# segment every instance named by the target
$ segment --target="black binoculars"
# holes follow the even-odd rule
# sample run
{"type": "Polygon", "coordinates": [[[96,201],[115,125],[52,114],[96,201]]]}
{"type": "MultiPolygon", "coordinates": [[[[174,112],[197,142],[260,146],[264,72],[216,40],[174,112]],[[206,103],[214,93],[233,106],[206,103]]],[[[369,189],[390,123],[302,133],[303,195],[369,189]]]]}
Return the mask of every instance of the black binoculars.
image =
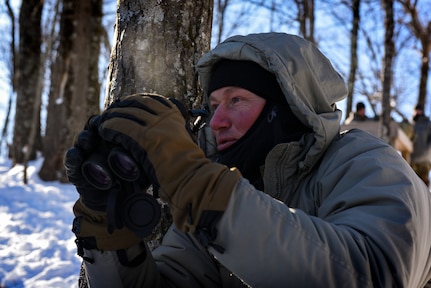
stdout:
{"type": "Polygon", "coordinates": [[[132,157],[123,149],[119,147],[111,147],[104,142],[99,151],[90,155],[82,164],[81,169],[84,178],[96,189],[101,190],[100,193],[109,193],[107,205],[108,229],[111,233],[114,229],[125,226],[139,236],[143,238],[151,234],[155,227],[159,223],[161,216],[161,208],[156,199],[158,195],[156,194],[152,196],[145,191],[151,184],[146,176],[140,170],[138,165],[132,157]]]}
{"type": "MultiPolygon", "coordinates": [[[[108,231],[112,233],[114,229],[120,229],[125,226],[139,236],[143,238],[149,236],[159,222],[161,217],[161,207],[157,200],[158,196],[158,183],[151,183],[150,178],[141,171],[140,166],[128,152],[120,147],[104,141],[101,141],[98,146],[98,150],[89,155],[87,159],[81,164],[81,171],[83,176],[87,182],[102,193],[109,193],[107,203],[108,231]],[[146,189],[152,184],[153,186],[153,195],[147,194],[146,189]]],[[[186,121],[186,128],[193,140],[195,140],[197,132],[207,123],[205,121],[209,114],[207,110],[203,109],[195,110],[187,110],[178,100],[170,99],[179,109],[186,121]]],[[[96,116],[92,121],[96,123],[100,119],[96,116]]],[[[85,136],[81,140],[85,142],[85,136]]]]}
{"type": "Polygon", "coordinates": [[[115,147],[109,151],[107,155],[100,153],[91,154],[89,158],[83,163],[81,168],[84,178],[95,188],[102,190],[109,190],[112,186],[116,178],[124,181],[131,182],[138,180],[140,173],[139,169],[136,163],[124,149],[117,147],[115,147]]]}

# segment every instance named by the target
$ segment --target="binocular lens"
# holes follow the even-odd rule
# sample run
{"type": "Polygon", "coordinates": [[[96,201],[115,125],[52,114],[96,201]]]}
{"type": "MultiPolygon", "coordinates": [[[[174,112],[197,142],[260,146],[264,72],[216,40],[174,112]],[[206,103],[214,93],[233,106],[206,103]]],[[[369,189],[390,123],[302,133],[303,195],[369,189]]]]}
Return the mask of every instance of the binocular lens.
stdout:
{"type": "Polygon", "coordinates": [[[108,160],[109,165],[112,170],[117,176],[123,180],[128,181],[134,181],[138,179],[140,174],[137,166],[134,160],[126,153],[119,149],[115,149],[110,152],[108,160]]]}
{"type": "Polygon", "coordinates": [[[95,162],[90,162],[88,161],[82,164],[82,170],[84,177],[86,177],[88,182],[90,183],[95,187],[101,190],[106,190],[110,188],[112,184],[112,179],[110,175],[105,169],[103,166],[95,162]]]}
{"type": "Polygon", "coordinates": [[[97,153],[91,154],[89,158],[83,163],[81,168],[83,175],[92,186],[100,190],[107,190],[111,188],[116,178],[129,182],[133,182],[139,179],[140,175],[139,169],[135,161],[123,149],[116,147],[109,152],[108,156],[104,153],[97,153]]]}
{"type": "Polygon", "coordinates": [[[129,196],[124,202],[122,206],[122,219],[126,227],[133,231],[137,235],[144,238],[150,235],[159,222],[161,217],[161,208],[156,199],[152,196],[144,192],[142,193],[135,193],[129,196]]]}

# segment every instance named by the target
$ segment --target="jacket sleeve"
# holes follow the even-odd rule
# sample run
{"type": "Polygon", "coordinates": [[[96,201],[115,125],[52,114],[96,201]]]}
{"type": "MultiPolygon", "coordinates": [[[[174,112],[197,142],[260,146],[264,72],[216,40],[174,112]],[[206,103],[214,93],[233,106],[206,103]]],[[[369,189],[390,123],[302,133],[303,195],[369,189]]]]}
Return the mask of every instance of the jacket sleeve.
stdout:
{"type": "Polygon", "coordinates": [[[84,249],[84,256],[93,260],[91,263],[86,261],[83,262],[88,286],[93,288],[106,287],[164,287],[159,272],[146,245],[142,243],[141,245],[136,245],[124,250],[121,250],[122,256],[120,257],[126,257],[129,259],[135,259],[144,256],[145,260],[133,265],[125,265],[121,263],[119,255],[117,251],[101,251],[96,249],[88,250],[84,249]]]}
{"type": "Polygon", "coordinates": [[[221,287],[218,267],[215,260],[199,242],[187,234],[179,231],[173,224],[164,236],[162,244],[152,252],[154,258],[157,266],[165,283],[165,287],[182,287],[186,288],[201,287],[221,287]]]}
{"type": "Polygon", "coordinates": [[[360,287],[423,287],[430,275],[430,256],[431,234],[429,225],[430,213],[430,193],[404,161],[391,147],[381,144],[373,146],[376,141],[364,141],[362,149],[353,149],[347,143],[327,153],[329,159],[323,159],[319,169],[308,183],[300,186],[301,197],[295,209],[253,188],[246,180],[242,180],[233,194],[228,207],[217,226],[218,234],[215,243],[225,248],[224,254],[210,248],[216,259],[252,287],[360,287]]]}
{"type": "Polygon", "coordinates": [[[121,263],[120,258],[117,251],[84,250],[84,256],[93,259],[93,263],[84,262],[89,287],[182,287],[186,288],[201,287],[221,287],[218,267],[215,261],[209,254],[207,250],[186,234],[179,231],[172,225],[166,234],[161,245],[150,253],[146,244],[137,245],[123,251],[128,259],[134,259],[139,257],[142,253],[146,253],[146,259],[133,267],[121,263]]]}

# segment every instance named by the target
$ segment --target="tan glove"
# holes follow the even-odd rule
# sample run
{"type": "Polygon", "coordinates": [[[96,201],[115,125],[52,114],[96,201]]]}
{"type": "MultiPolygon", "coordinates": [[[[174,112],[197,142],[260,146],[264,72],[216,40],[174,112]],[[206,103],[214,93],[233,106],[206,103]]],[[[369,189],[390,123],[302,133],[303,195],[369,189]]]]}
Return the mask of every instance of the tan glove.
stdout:
{"type": "Polygon", "coordinates": [[[124,98],[120,101],[115,103],[102,114],[101,124],[99,128],[99,134],[105,140],[124,147],[137,161],[141,163],[145,172],[150,174],[154,171],[160,186],[159,194],[163,200],[169,203],[175,225],[184,232],[190,231],[194,232],[203,213],[207,215],[222,213],[226,208],[230,197],[241,176],[238,170],[229,168],[223,165],[211,162],[205,156],[203,152],[192,140],[185,127],[185,120],[176,106],[166,98],[156,94],[136,94],[124,98]]]}
{"type": "MultiPolygon", "coordinates": [[[[78,250],[83,248],[88,249],[86,250],[96,249],[104,251],[127,249],[139,243],[142,239],[126,228],[116,229],[111,233],[109,233],[107,228],[108,224],[107,218],[107,214],[108,213],[90,209],[83,204],[81,198],[76,201],[73,210],[75,217],[72,230],[77,237],[78,250]]],[[[80,254],[81,250],[77,252],[80,254]]]]}

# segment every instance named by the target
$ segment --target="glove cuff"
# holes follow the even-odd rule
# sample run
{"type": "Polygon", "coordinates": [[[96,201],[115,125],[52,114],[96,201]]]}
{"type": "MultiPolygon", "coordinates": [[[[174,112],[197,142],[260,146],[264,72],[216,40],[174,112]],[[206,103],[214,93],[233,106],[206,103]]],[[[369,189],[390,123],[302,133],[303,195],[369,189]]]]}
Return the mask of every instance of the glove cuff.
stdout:
{"type": "Polygon", "coordinates": [[[75,217],[76,216],[73,222],[72,232],[77,236],[77,244],[82,246],[82,248],[91,249],[96,249],[104,251],[111,251],[125,249],[129,248],[139,243],[142,239],[140,238],[127,228],[116,229],[111,233],[108,232],[107,213],[90,209],[83,204],[81,198],[75,203],[73,209],[75,217]]]}
{"type": "Polygon", "coordinates": [[[182,231],[187,232],[194,232],[201,221],[201,214],[209,212],[219,212],[223,213],[227,207],[232,194],[241,177],[240,173],[236,168],[230,169],[220,164],[210,163],[205,165],[195,172],[193,177],[187,181],[185,185],[180,187],[170,199],[170,205],[175,225],[182,231]],[[195,191],[195,193],[189,193],[189,191],[195,191]]]}

